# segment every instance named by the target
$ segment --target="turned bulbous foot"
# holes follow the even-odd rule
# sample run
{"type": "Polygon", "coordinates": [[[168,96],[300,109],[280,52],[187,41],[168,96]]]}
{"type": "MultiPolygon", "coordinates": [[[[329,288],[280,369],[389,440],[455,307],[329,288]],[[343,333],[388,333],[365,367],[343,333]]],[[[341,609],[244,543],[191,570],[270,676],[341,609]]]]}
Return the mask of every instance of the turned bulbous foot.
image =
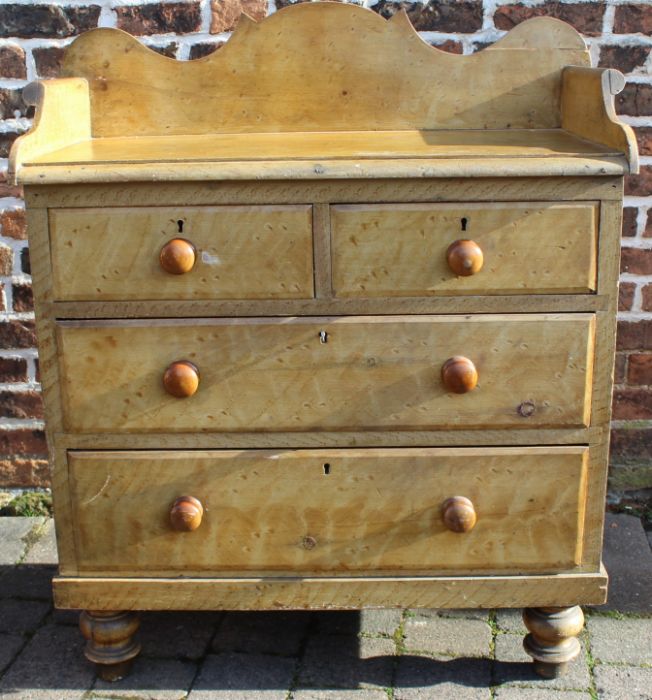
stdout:
{"type": "Polygon", "coordinates": [[[533,658],[535,672],[542,677],[551,679],[564,675],[568,669],[568,664],[579,655],[581,649],[580,644],[576,637],[582,630],[584,622],[584,616],[579,606],[560,608],[528,608],[524,610],[523,619],[526,627],[529,631],[523,642],[525,651],[533,658]]]}
{"type": "Polygon", "coordinates": [[[85,656],[96,665],[98,676],[106,681],[116,681],[128,675],[133,660],[140,651],[140,644],[134,640],[134,636],[140,625],[137,614],[132,612],[92,611],[82,611],[80,618],[80,629],[87,642],[85,649],[85,656]]]}

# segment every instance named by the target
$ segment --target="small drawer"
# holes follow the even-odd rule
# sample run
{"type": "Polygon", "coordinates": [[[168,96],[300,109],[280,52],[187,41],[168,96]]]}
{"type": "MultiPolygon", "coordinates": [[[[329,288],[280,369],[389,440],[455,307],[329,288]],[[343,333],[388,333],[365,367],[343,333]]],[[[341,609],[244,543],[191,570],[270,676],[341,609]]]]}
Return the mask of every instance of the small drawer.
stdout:
{"type": "Polygon", "coordinates": [[[304,299],[313,297],[312,207],[307,205],[272,205],[266,206],[174,207],[151,207],[50,210],[49,227],[53,277],[53,295],[55,300],[199,300],[222,299],[304,299]]]}
{"type": "Polygon", "coordinates": [[[418,448],[396,449],[103,452],[69,452],[72,503],[79,573],[121,575],[203,575],[276,572],[282,574],[378,572],[490,572],[565,571],[580,564],[588,447],[517,447],[511,448],[418,448]]]}
{"type": "Polygon", "coordinates": [[[336,297],[421,296],[465,294],[590,293],[596,289],[598,203],[589,202],[567,203],[534,202],[530,203],[339,205],[331,207],[332,253],[332,278],[336,297]]]}
{"type": "Polygon", "coordinates": [[[329,431],[560,427],[581,427],[589,424],[593,354],[594,316],[590,314],[516,314],[510,315],[312,318],[200,319],[185,320],[61,321],[58,326],[65,428],[72,432],[176,432],[329,431]]]}

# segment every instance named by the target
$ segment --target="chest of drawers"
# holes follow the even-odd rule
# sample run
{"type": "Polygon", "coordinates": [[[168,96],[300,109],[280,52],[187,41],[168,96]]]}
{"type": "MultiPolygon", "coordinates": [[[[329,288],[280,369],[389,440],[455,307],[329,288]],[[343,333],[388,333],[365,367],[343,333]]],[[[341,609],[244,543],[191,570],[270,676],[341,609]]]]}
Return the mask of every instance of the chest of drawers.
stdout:
{"type": "Polygon", "coordinates": [[[313,2],[281,11],[258,25],[244,16],[234,37],[216,54],[188,65],[169,61],[116,30],[94,30],[68,48],[64,78],[32,85],[25,93],[37,106],[35,129],[17,141],[10,161],[17,181],[25,185],[60,566],[53,588],[57,606],[81,609],[88,655],[107,679],[122,676],[137,650],[138,610],[355,609],[370,607],[525,607],[526,647],[542,676],[559,674],[579,651],[580,605],[604,602],[607,580],[600,558],[608,447],[623,175],[637,169],[634,136],[613,114],[613,96],[623,85],[618,72],[591,68],[586,46],[573,29],[556,20],[536,19],[519,26],[495,46],[473,56],[450,56],[422,43],[402,13],[389,22],[357,6],[313,2]]]}

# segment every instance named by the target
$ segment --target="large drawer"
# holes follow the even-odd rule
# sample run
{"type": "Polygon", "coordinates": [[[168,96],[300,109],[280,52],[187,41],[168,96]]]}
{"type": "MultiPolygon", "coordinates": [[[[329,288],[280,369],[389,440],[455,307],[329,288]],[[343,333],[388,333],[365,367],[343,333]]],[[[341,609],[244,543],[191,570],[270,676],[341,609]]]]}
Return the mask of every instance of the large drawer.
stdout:
{"type": "Polygon", "coordinates": [[[332,253],[332,271],[334,294],[339,297],[418,296],[464,294],[588,293],[596,289],[598,204],[594,202],[558,203],[545,202],[511,203],[488,203],[341,205],[331,207],[332,253]],[[456,241],[472,242],[451,248],[456,241]]]}
{"type": "Polygon", "coordinates": [[[132,452],[70,452],[68,456],[78,569],[81,573],[206,575],[243,572],[323,572],[408,571],[511,572],[567,570],[580,564],[588,447],[526,447],[522,448],[450,448],[242,451],[132,452]],[[477,520],[470,532],[451,531],[443,521],[449,498],[468,498],[477,520]],[[199,520],[197,504],[189,522],[196,530],[174,530],[169,514],[176,500],[184,495],[198,500],[204,512],[199,520]]]}
{"type": "Polygon", "coordinates": [[[57,300],[180,300],[203,299],[274,299],[313,298],[312,207],[307,205],[258,206],[88,208],[51,210],[49,214],[53,296],[57,300]],[[161,264],[161,251],[166,245],[166,267],[161,264]]]}
{"type": "Polygon", "coordinates": [[[57,334],[60,351],[64,425],[68,431],[107,432],[390,430],[499,427],[579,427],[589,425],[593,353],[594,317],[590,314],[380,317],[83,321],[59,322],[57,334]],[[461,356],[475,365],[478,386],[466,393],[455,393],[443,384],[442,369],[450,359],[461,356]],[[170,372],[189,362],[195,366],[200,377],[195,393],[183,399],[170,395],[162,383],[170,372]]]}

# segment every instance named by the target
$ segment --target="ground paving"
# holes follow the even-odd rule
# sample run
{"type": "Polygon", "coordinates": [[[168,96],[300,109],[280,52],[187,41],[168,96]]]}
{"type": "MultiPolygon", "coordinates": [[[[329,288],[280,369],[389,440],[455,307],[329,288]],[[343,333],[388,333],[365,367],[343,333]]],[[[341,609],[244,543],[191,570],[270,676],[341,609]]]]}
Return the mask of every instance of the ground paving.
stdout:
{"type": "Polygon", "coordinates": [[[548,682],[538,678],[522,648],[523,626],[519,610],[395,610],[352,612],[206,613],[176,612],[143,613],[140,637],[144,649],[129,677],[113,684],[98,680],[83,654],[83,641],[77,626],[77,613],[52,609],[50,581],[57,568],[53,522],[40,518],[0,518],[0,698],[10,700],[91,700],[95,698],[131,700],[496,700],[652,700],[652,550],[639,520],[629,515],[609,515],[606,530],[605,563],[611,575],[610,603],[602,608],[585,610],[587,624],[581,636],[582,653],[565,677],[548,682]]]}

